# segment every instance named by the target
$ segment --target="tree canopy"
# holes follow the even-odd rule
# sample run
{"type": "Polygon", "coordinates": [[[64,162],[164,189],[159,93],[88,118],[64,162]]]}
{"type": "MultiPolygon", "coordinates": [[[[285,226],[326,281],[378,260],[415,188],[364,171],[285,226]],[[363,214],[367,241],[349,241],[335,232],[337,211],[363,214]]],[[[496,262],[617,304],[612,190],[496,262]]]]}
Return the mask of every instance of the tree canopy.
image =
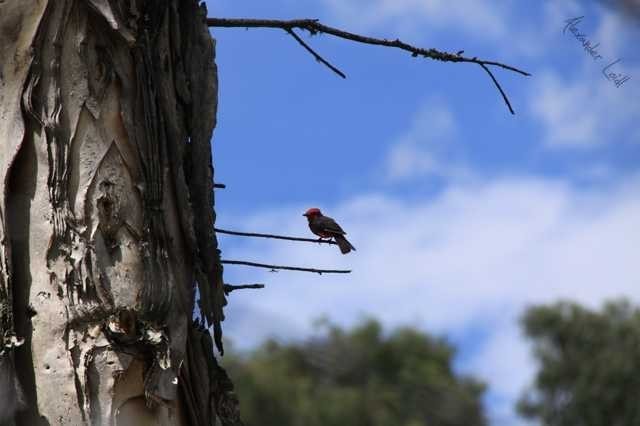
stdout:
{"type": "Polygon", "coordinates": [[[525,333],[533,341],[535,357],[540,365],[533,387],[520,400],[518,410],[527,417],[538,419],[547,425],[571,426],[588,425],[640,425],[640,406],[638,399],[640,388],[640,311],[624,300],[607,303],[600,312],[591,310],[571,303],[562,302],[549,306],[530,308],[521,320],[525,333]]]}
{"type": "Polygon", "coordinates": [[[247,425],[280,426],[416,426],[421,425],[438,426],[480,426],[486,424],[481,402],[484,385],[475,379],[456,375],[452,367],[454,348],[444,341],[410,328],[402,328],[386,334],[377,321],[369,320],[350,330],[344,330],[335,326],[329,326],[326,335],[300,343],[283,344],[270,340],[248,355],[230,354],[224,362],[238,390],[242,415],[247,425]]]}

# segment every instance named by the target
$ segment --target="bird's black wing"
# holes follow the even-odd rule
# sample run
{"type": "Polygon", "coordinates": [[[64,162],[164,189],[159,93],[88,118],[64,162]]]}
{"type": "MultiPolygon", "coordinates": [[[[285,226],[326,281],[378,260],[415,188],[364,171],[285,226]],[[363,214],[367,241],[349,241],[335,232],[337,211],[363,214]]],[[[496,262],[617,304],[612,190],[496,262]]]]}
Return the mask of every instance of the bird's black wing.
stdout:
{"type": "Polygon", "coordinates": [[[346,235],[346,232],[336,223],[334,219],[326,216],[323,216],[316,219],[318,228],[327,233],[343,235],[346,235]]]}

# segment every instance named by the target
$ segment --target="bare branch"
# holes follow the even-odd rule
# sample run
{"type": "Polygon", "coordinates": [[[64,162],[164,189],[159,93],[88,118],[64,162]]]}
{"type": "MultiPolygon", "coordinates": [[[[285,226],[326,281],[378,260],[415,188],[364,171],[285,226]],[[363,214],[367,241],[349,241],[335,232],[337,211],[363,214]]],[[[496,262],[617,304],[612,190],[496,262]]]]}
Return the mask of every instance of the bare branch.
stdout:
{"type": "Polygon", "coordinates": [[[218,233],[238,236],[255,237],[266,238],[296,241],[316,243],[320,243],[338,245],[335,241],[327,239],[311,239],[307,238],[293,237],[278,235],[270,234],[254,233],[250,233],[235,231],[228,230],[217,228],[213,229],[218,233]]]}
{"type": "Polygon", "coordinates": [[[427,49],[414,46],[403,42],[398,39],[392,40],[369,37],[345,31],[322,24],[316,19],[277,20],[232,18],[208,18],[207,23],[209,27],[279,28],[284,30],[291,35],[320,62],[327,66],[339,75],[345,77],[343,73],[325,60],[306,44],[292,29],[296,28],[307,30],[312,35],[324,33],[352,41],[366,44],[397,48],[409,52],[414,57],[422,56],[422,57],[445,62],[460,62],[477,64],[487,71],[501,94],[511,113],[515,114],[506,95],[487,66],[495,66],[527,76],[532,75],[517,68],[499,62],[482,60],[475,57],[471,58],[462,56],[463,51],[459,51],[455,54],[431,48],[427,49]]]}
{"type": "Polygon", "coordinates": [[[317,273],[321,275],[325,273],[331,273],[342,274],[351,273],[351,270],[327,270],[311,268],[294,267],[288,266],[283,266],[264,264],[252,262],[231,260],[222,260],[219,262],[223,264],[240,265],[269,269],[274,272],[278,270],[286,270],[308,272],[317,273]]]}
{"type": "Polygon", "coordinates": [[[394,40],[382,39],[364,36],[327,26],[315,19],[278,20],[231,18],[207,18],[207,24],[211,27],[243,27],[248,28],[255,27],[278,28],[286,30],[297,28],[303,29],[308,31],[313,35],[320,33],[324,33],[357,42],[367,44],[398,48],[411,53],[413,57],[421,56],[432,59],[448,62],[466,62],[496,66],[519,73],[526,76],[530,76],[529,73],[508,65],[492,61],[480,60],[475,57],[470,58],[459,55],[441,51],[432,48],[428,49],[416,47],[403,42],[398,39],[394,40]]]}
{"type": "Polygon", "coordinates": [[[265,285],[263,284],[256,284],[236,285],[224,284],[223,289],[225,294],[228,295],[232,292],[236,290],[245,289],[261,289],[265,287],[265,285]]]}

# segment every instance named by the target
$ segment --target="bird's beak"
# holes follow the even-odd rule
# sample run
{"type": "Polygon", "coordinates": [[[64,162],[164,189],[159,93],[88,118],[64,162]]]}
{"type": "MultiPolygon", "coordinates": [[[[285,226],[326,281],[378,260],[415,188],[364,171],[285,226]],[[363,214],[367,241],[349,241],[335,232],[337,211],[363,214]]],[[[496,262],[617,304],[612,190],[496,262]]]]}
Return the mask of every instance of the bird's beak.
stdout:
{"type": "Polygon", "coordinates": [[[306,218],[307,214],[306,213],[301,216],[305,216],[306,218]]]}

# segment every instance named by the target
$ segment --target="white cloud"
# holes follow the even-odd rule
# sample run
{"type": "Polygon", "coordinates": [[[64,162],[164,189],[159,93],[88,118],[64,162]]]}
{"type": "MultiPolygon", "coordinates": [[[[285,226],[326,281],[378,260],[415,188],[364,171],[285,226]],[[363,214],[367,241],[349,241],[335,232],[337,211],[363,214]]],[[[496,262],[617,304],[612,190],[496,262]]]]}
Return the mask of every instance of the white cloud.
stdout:
{"type": "MultiPolygon", "coordinates": [[[[530,111],[534,118],[542,124],[544,137],[543,143],[548,147],[580,148],[584,149],[610,144],[639,143],[640,137],[637,122],[640,117],[640,91],[637,84],[629,84],[632,80],[617,88],[600,73],[601,63],[586,64],[596,69],[570,80],[548,70],[538,75],[530,94],[530,111]]],[[[630,68],[622,65],[616,70],[632,76],[640,76],[640,67],[630,68]]]]}
{"type": "Polygon", "coordinates": [[[539,77],[532,92],[531,107],[532,114],[543,123],[545,131],[545,144],[552,146],[566,145],[573,146],[589,146],[606,141],[597,133],[599,125],[598,112],[596,108],[592,108],[593,103],[587,101],[596,99],[595,90],[583,81],[579,81],[571,83],[562,81],[556,74],[548,73],[539,77]]]}
{"type": "MultiPolygon", "coordinates": [[[[327,209],[345,228],[358,251],[343,257],[335,247],[283,242],[261,241],[242,246],[230,246],[230,240],[222,240],[225,257],[298,265],[354,269],[349,276],[316,275],[281,272],[277,274],[227,268],[226,275],[235,282],[265,281],[269,286],[260,292],[235,296],[228,310],[227,332],[241,346],[263,335],[300,336],[310,333],[311,320],[325,314],[342,325],[351,325],[364,315],[373,315],[389,326],[411,323],[434,332],[459,334],[481,324],[490,334],[479,352],[463,356],[470,360],[467,368],[486,380],[495,396],[504,400],[503,411],[512,406],[524,384],[532,378],[526,347],[518,335],[514,320],[527,305],[567,298],[596,307],[603,299],[624,296],[640,301],[640,267],[636,255],[640,237],[640,178],[629,179],[627,183],[601,191],[578,189],[561,182],[539,179],[510,179],[457,183],[432,200],[409,202],[379,194],[358,197],[327,209]],[[241,322],[250,322],[255,326],[250,337],[234,329],[235,312],[242,312],[241,322]],[[244,300],[251,300],[262,310],[254,322],[250,309],[243,309],[244,300]],[[280,319],[268,322],[269,315],[280,319]]],[[[306,206],[284,206],[241,222],[261,225],[260,230],[299,235],[308,232],[300,214],[306,206]]],[[[245,229],[258,229],[246,224],[245,229]]]]}
{"type": "Polygon", "coordinates": [[[623,29],[625,25],[620,15],[613,12],[603,12],[600,22],[596,32],[593,36],[594,43],[601,43],[598,47],[600,51],[613,58],[617,58],[621,51],[625,40],[623,29]]]}
{"type": "Polygon", "coordinates": [[[461,148],[456,141],[456,128],[453,115],[442,101],[431,100],[421,107],[415,115],[407,132],[392,143],[387,160],[387,178],[392,181],[398,181],[417,177],[432,176],[453,179],[467,179],[471,177],[471,172],[463,165],[461,148]]]}
{"type": "Polygon", "coordinates": [[[532,378],[535,373],[535,361],[528,345],[523,343],[523,336],[518,328],[518,317],[505,315],[500,322],[492,326],[493,332],[470,364],[464,367],[463,372],[474,374],[486,378],[491,378],[492,392],[498,398],[493,402],[490,416],[491,424],[498,425],[511,425],[528,424],[524,419],[519,419],[514,406],[514,398],[521,394],[522,390],[529,386],[532,378]]]}

